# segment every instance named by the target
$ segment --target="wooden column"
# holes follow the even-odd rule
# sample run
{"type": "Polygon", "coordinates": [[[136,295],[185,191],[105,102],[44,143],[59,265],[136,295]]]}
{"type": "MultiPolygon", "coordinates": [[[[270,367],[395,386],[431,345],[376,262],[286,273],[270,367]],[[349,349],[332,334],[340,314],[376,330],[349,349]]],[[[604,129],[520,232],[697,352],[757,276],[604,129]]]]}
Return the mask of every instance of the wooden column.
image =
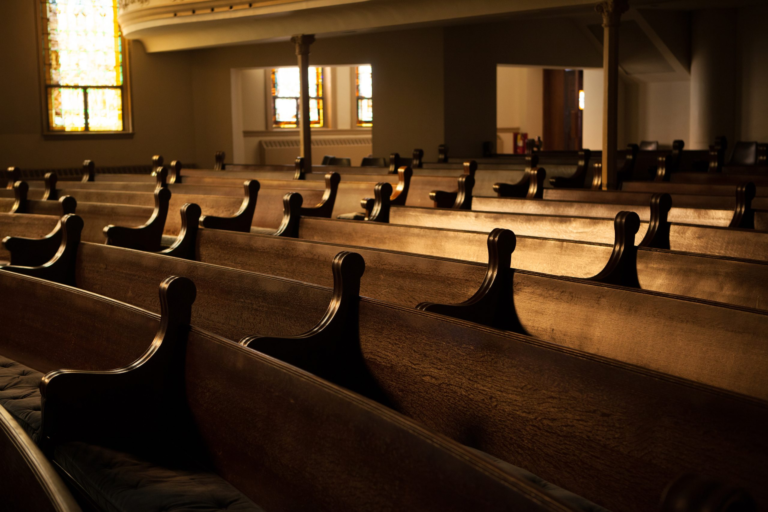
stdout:
{"type": "Polygon", "coordinates": [[[308,74],[310,47],[315,40],[314,35],[299,35],[292,37],[291,41],[294,43],[300,72],[300,99],[298,124],[300,132],[300,155],[304,160],[304,168],[305,172],[311,172],[312,168],[310,112],[309,105],[310,101],[309,94],[309,78],[308,74]]]}
{"type": "Polygon", "coordinates": [[[616,166],[618,121],[618,68],[619,27],[621,15],[628,10],[627,0],[606,0],[596,6],[596,10],[602,14],[604,33],[603,43],[604,98],[603,123],[602,172],[602,189],[608,190],[617,188],[616,166]]]}

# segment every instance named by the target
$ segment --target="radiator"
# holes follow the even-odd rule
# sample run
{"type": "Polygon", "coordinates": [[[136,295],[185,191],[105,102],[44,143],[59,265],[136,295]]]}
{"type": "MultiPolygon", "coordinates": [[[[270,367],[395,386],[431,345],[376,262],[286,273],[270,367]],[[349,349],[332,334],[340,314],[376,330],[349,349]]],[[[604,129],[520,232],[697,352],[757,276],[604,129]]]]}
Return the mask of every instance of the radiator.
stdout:
{"type": "MultiPolygon", "coordinates": [[[[363,158],[369,156],[372,151],[372,140],[370,136],[363,137],[345,136],[339,137],[312,137],[312,154],[313,164],[321,164],[324,156],[328,155],[340,158],[350,158],[353,166],[358,166],[363,158]]],[[[259,146],[260,164],[266,165],[283,164],[292,164],[300,152],[298,138],[269,138],[260,140],[259,146]]]]}

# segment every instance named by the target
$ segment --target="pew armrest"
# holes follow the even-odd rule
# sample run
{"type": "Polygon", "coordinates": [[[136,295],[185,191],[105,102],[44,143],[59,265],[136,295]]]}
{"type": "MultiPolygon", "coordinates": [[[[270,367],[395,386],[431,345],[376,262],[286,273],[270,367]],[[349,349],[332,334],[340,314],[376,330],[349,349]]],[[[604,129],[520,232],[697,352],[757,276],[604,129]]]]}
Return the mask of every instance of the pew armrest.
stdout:
{"type": "MultiPolygon", "coordinates": [[[[44,262],[37,265],[22,266],[13,264],[0,268],[4,270],[39,278],[71,286],[75,286],[75,268],[77,252],[84,224],[82,219],[77,215],[71,214],[63,217],[58,227],[50,236],[58,231],[59,244],[50,260],[44,262]]],[[[13,261],[13,244],[20,244],[26,250],[31,250],[34,240],[22,242],[13,242],[14,238],[8,237],[3,241],[6,245],[10,241],[13,261]]],[[[30,256],[28,262],[33,263],[37,262],[45,256],[35,254],[30,256]]],[[[51,248],[49,244],[53,244],[53,239],[49,242],[45,242],[47,249],[51,248]]],[[[14,239],[18,240],[31,240],[29,239],[14,239]]]]}
{"type": "Polygon", "coordinates": [[[179,422],[180,408],[183,401],[183,379],[184,351],[191,313],[191,307],[196,295],[195,285],[188,278],[170,277],[160,285],[161,320],[158,332],[146,351],[139,359],[122,368],[104,371],[57,370],[49,373],[43,378],[40,388],[43,401],[42,440],[48,445],[68,441],[100,442],[124,437],[138,443],[161,436],[158,425],[166,432],[179,422]]]}
{"type": "Polygon", "coordinates": [[[312,207],[302,207],[299,213],[303,216],[327,218],[331,218],[335,204],[339,185],[341,178],[338,173],[333,172],[325,175],[325,183],[326,187],[320,203],[312,207]]]}
{"type": "Polygon", "coordinates": [[[260,186],[259,182],[255,180],[250,180],[243,183],[244,191],[244,198],[240,208],[232,217],[202,216],[199,222],[200,226],[210,229],[215,229],[242,232],[249,232],[252,224],[255,211],[258,193],[260,186]]]}
{"type": "Polygon", "coordinates": [[[34,267],[43,265],[49,261],[55,256],[61,245],[63,229],[62,224],[60,223],[51,233],[42,238],[38,239],[18,237],[7,237],[2,240],[5,249],[11,253],[10,265],[34,267]]]}
{"type": "Polygon", "coordinates": [[[155,208],[151,217],[143,226],[135,227],[127,227],[110,225],[105,227],[103,231],[107,240],[105,244],[120,247],[153,252],[161,250],[161,240],[167,216],[171,194],[169,188],[159,188],[154,191],[155,203],[155,208]]]}
{"type": "Polygon", "coordinates": [[[191,203],[187,203],[180,209],[181,221],[181,230],[175,242],[167,249],[160,251],[160,254],[176,257],[184,259],[195,260],[196,248],[196,241],[198,230],[199,221],[201,216],[201,209],[198,204],[191,203]]]}
{"type": "Polygon", "coordinates": [[[429,194],[430,199],[433,201],[434,207],[439,208],[452,208],[455,202],[458,192],[451,192],[441,191],[431,191],[429,194]]]}

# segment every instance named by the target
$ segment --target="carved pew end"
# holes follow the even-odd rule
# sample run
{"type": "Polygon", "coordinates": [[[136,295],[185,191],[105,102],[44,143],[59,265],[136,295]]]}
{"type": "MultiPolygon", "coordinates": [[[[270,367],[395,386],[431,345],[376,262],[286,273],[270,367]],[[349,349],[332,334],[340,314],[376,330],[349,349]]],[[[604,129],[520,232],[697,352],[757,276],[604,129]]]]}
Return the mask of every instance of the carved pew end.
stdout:
{"type": "Polygon", "coordinates": [[[614,224],[615,234],[614,248],[611,257],[602,271],[589,280],[633,288],[640,288],[637,272],[637,249],[635,243],[635,238],[640,226],[639,216],[634,212],[621,211],[616,215],[614,224]]]}
{"type": "Polygon", "coordinates": [[[6,185],[6,189],[13,189],[15,183],[21,179],[21,170],[17,167],[9,167],[6,171],[6,177],[7,181],[6,185]]]}
{"type": "Polygon", "coordinates": [[[490,233],[487,241],[489,260],[487,271],[483,282],[476,293],[467,301],[457,304],[447,304],[421,303],[416,306],[419,310],[426,311],[461,319],[504,330],[516,332],[524,332],[518,320],[513,311],[511,256],[516,246],[516,238],[513,232],[506,229],[496,228],[490,233]]]}
{"type": "Polygon", "coordinates": [[[284,210],[282,223],[273,236],[293,238],[298,238],[303,198],[299,193],[286,193],[283,197],[283,204],[284,210]]]}
{"type": "Polygon", "coordinates": [[[9,213],[26,213],[28,210],[28,197],[29,185],[24,181],[17,181],[12,186],[14,193],[14,203],[9,213]]]}
{"type": "Polygon", "coordinates": [[[161,241],[170,202],[171,194],[169,188],[159,188],[154,191],[155,208],[151,217],[142,227],[126,227],[110,225],[105,227],[103,231],[106,238],[106,244],[126,248],[155,252],[161,250],[161,241]]]}
{"type": "Polygon", "coordinates": [[[225,170],[225,152],[223,151],[217,151],[214,156],[215,160],[214,169],[216,171],[221,171],[225,170]]]}
{"type": "Polygon", "coordinates": [[[320,203],[311,207],[302,207],[301,212],[302,216],[329,218],[331,217],[337,196],[339,184],[341,180],[341,176],[335,172],[325,174],[325,190],[320,203]]]}
{"type": "Polygon", "coordinates": [[[199,221],[202,213],[199,205],[192,203],[186,203],[180,208],[181,222],[181,228],[175,243],[170,247],[159,253],[190,260],[195,260],[196,250],[196,238],[198,231],[199,221]]]}
{"type": "Polygon", "coordinates": [[[55,230],[42,239],[32,239],[16,237],[6,237],[2,242],[11,255],[11,265],[0,268],[10,271],[67,285],[75,286],[75,266],[77,252],[84,223],[81,217],[73,214],[69,214],[63,217],[55,230]]]}
{"type": "Polygon", "coordinates": [[[360,282],[365,270],[365,262],[361,254],[344,251],[337,254],[333,259],[332,266],[334,281],[333,293],[328,309],[320,321],[309,331],[300,335],[286,338],[253,336],[242,338],[240,344],[303,369],[324,378],[333,378],[336,384],[347,386],[359,392],[362,386],[367,385],[364,375],[359,373],[363,367],[360,363],[358,328],[358,310],[360,282]]]}
{"type": "Polygon", "coordinates": [[[244,199],[238,212],[233,217],[202,216],[199,222],[200,226],[210,229],[216,229],[241,232],[250,232],[257,201],[260,185],[257,180],[250,180],[243,183],[244,191],[244,199]]]}
{"type": "Polygon", "coordinates": [[[83,164],[83,176],[81,180],[83,182],[94,182],[96,173],[95,170],[95,162],[91,160],[85,160],[83,164]]]}

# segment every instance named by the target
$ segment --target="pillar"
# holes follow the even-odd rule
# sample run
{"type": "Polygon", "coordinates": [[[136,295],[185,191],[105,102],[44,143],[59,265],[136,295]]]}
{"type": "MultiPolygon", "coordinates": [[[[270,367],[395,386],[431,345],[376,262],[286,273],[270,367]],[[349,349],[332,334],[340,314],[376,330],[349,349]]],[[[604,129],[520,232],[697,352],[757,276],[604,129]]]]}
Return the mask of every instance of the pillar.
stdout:
{"type": "Polygon", "coordinates": [[[604,190],[617,189],[616,162],[618,139],[618,107],[619,79],[618,70],[619,28],[621,15],[628,10],[627,0],[606,0],[596,6],[596,10],[602,14],[604,32],[603,45],[603,63],[604,81],[603,110],[602,159],[602,186],[604,190]]]}
{"type": "Polygon", "coordinates": [[[686,144],[686,149],[706,149],[713,143],[716,136],[727,135],[730,147],[734,146],[736,133],[736,110],[737,91],[739,84],[737,60],[739,56],[738,49],[737,16],[736,9],[706,9],[693,12],[692,17],[692,49],[691,72],[690,121],[690,144],[686,144]]]}
{"type": "Polygon", "coordinates": [[[299,35],[292,37],[291,41],[294,43],[300,72],[300,88],[299,117],[298,122],[300,134],[300,156],[304,158],[304,168],[305,172],[311,172],[312,168],[311,141],[311,130],[309,105],[310,101],[309,94],[309,78],[308,74],[310,47],[315,39],[314,35],[299,35]]]}

